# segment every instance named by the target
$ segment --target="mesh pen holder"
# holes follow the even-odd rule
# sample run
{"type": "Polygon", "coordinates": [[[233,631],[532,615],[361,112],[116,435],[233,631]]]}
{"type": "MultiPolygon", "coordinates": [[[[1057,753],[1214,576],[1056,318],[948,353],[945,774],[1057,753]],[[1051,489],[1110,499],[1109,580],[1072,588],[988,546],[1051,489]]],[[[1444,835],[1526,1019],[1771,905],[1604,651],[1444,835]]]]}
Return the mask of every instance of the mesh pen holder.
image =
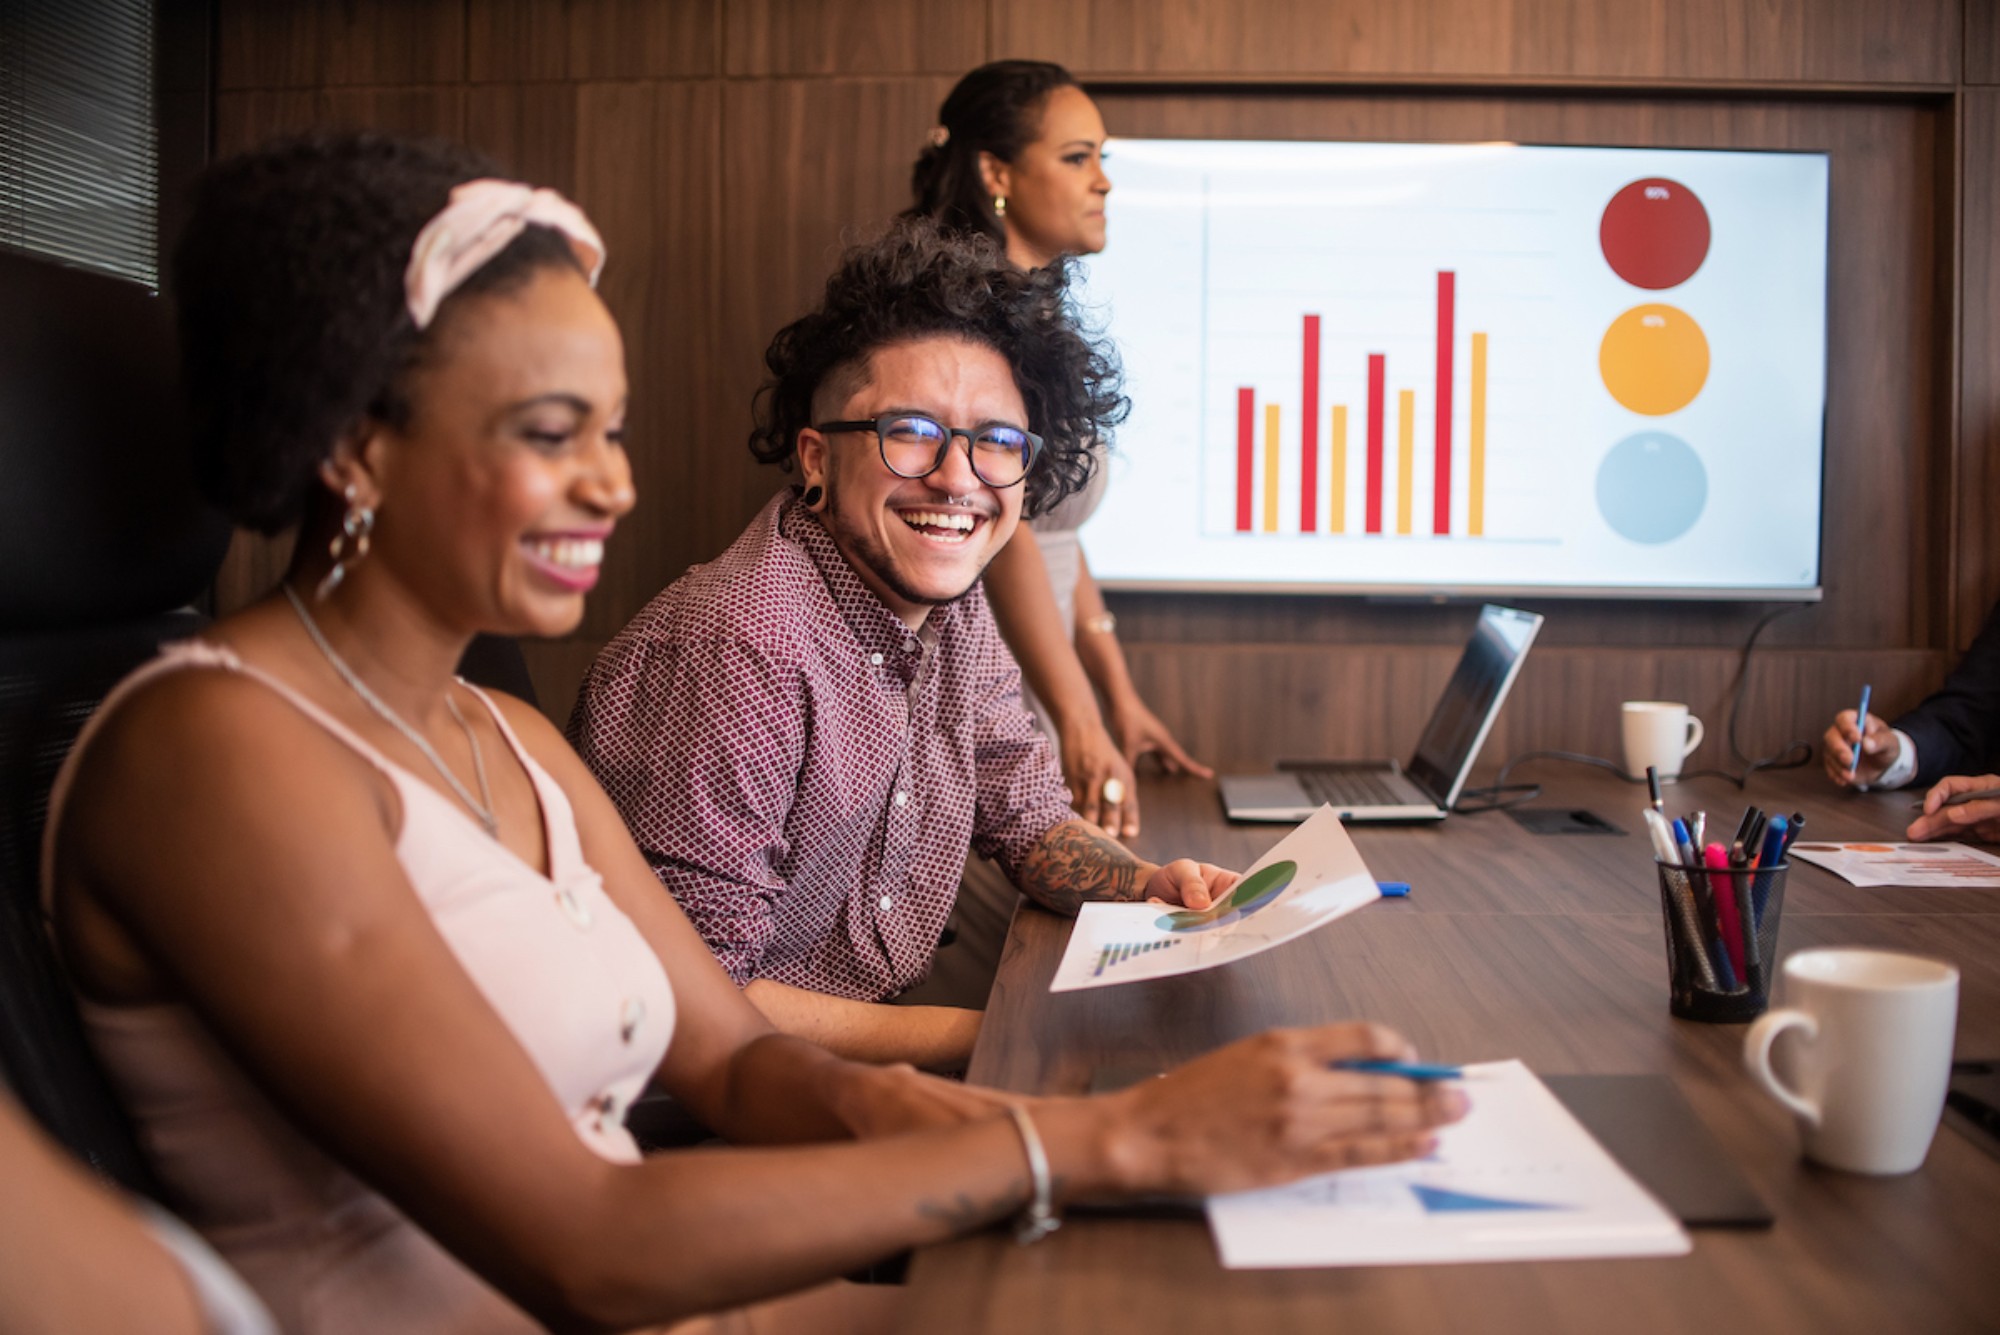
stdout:
{"type": "Polygon", "coordinates": [[[1670,986],[1670,1011],[1676,1017],[1708,1023],[1738,1023],[1751,1021],[1765,1012],[1777,964],[1777,943],[1788,864],[1784,860],[1770,867],[1729,871],[1656,863],[1664,918],[1670,986]]]}

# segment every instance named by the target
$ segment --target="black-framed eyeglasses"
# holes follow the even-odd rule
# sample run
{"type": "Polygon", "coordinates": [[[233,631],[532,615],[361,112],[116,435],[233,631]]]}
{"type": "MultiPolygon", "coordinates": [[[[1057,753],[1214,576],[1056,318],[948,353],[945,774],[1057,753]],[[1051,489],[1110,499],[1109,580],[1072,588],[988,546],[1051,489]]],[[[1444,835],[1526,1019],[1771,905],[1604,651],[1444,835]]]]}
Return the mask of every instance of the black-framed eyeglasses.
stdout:
{"type": "Polygon", "coordinates": [[[877,434],[881,457],[892,473],[904,478],[924,478],[941,467],[955,439],[964,438],[974,476],[990,487],[1005,488],[1022,483],[1045,443],[1040,435],[1005,424],[991,424],[974,429],[950,427],[926,415],[892,411],[872,420],[831,421],[814,426],[820,433],[871,432],[877,434]]]}

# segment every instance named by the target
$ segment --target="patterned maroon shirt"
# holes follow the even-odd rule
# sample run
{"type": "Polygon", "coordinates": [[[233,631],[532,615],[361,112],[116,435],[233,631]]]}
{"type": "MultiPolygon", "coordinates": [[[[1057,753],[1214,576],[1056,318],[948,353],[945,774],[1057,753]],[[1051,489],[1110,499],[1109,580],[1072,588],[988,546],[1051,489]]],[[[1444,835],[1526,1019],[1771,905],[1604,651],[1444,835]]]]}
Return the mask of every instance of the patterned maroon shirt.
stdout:
{"type": "Polygon", "coordinates": [[[912,633],[857,576],[815,515],[781,493],[719,559],[693,569],[651,601],[594,661],[568,726],[571,739],[619,807],[643,854],[739,986],[759,977],[854,999],[881,1001],[925,978],[970,847],[1009,871],[1054,827],[1073,817],[1051,748],[1021,703],[1019,670],[1004,646],[980,589],[931,612],[921,632],[912,633]]]}

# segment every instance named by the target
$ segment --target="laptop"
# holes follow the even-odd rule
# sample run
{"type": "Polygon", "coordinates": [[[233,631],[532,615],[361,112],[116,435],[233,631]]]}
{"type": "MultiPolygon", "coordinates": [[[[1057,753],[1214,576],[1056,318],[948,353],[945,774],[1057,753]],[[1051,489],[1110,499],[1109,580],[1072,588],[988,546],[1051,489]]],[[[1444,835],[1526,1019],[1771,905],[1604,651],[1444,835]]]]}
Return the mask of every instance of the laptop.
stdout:
{"type": "Polygon", "coordinates": [[[1345,821],[1439,821],[1450,812],[1542,623],[1541,615],[1488,604],[1483,608],[1473,634],[1407,765],[1391,760],[1359,761],[1282,762],[1275,774],[1224,776],[1219,782],[1226,812],[1230,820],[1297,823],[1330,804],[1345,821]]]}

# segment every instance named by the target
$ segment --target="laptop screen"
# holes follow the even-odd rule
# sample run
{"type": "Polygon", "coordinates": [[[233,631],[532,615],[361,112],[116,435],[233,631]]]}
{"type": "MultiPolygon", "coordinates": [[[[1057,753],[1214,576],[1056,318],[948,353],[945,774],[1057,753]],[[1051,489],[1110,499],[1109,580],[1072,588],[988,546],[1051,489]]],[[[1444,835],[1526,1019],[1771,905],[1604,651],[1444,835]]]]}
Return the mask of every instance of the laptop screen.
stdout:
{"type": "Polygon", "coordinates": [[[1406,772],[1443,806],[1453,801],[1482,744],[1497,710],[1543,620],[1538,614],[1489,605],[1483,608],[1474,632],[1420,740],[1406,772]]]}

